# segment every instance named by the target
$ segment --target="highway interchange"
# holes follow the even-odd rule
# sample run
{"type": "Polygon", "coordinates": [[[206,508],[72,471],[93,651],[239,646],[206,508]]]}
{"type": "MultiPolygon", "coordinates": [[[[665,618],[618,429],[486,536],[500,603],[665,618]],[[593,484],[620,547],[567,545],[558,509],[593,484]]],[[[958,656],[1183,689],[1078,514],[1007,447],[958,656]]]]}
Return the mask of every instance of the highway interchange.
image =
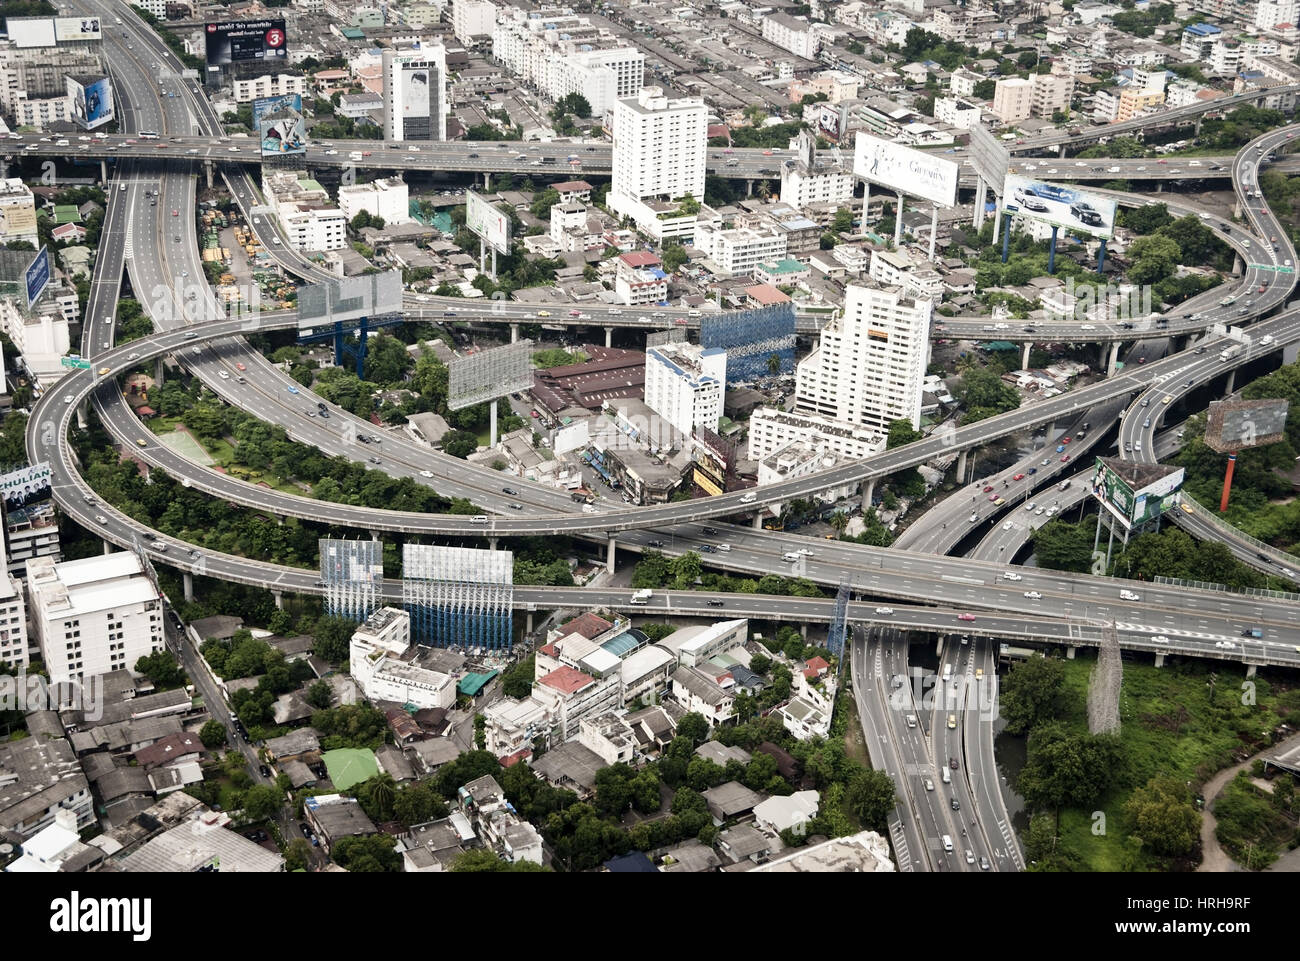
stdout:
{"type": "MultiPolygon", "coordinates": [[[[955,612],[977,609],[980,634],[1095,644],[1102,623],[1114,620],[1126,646],[1157,652],[1156,632],[1170,635],[1168,650],[1261,663],[1299,664],[1292,603],[1024,569],[1021,581],[1007,581],[999,564],[822,541],[796,569],[782,555],[807,540],[725,524],[712,536],[697,522],[752,510],[737,494],[677,505],[582,514],[565,494],[516,481],[528,512],[522,517],[491,516],[486,525],[462,516],[401,515],[356,509],[263,491],[197,467],[151,439],[115,388],[116,377],[156,356],[173,355],[226,400],[290,431],[295,440],[358,460],[365,449],[354,440],[363,423],[336,411],[328,423],[304,415],[317,401],[307,390],[291,395],[287,377],[244,343],[239,333],[295,325],[292,317],[226,320],[203,284],[195,283],[194,308],[183,280],[203,277],[194,235],[195,167],[140,158],[118,162],[87,312],[83,353],[110,374],[76,371],[45,393],[32,417],[28,440],[31,457],[55,465],[57,501],[66,513],[115,544],[148,549],[151,559],[187,570],[287,592],[318,592],[317,574],[199,550],[152,533],[96,499],[77,472],[66,438],[76,412],[88,395],[105,425],[127,449],[144,437],[143,459],[217,496],[272,512],[371,531],[408,531],[488,537],[560,531],[600,538],[618,531],[618,546],[637,551],[668,538],[665,553],[677,553],[726,538],[733,550],[705,556],[710,566],[745,572],[795,573],[832,586],[848,571],[854,592],[868,598],[944,598],[946,605],[876,611],[876,602],[855,603],[851,615],[858,624],[891,624],[895,643],[872,641],[896,653],[901,629],[955,630],[955,612]],[[158,334],[114,349],[111,324],[124,265],[136,290],[146,292],[158,334]],[[1243,624],[1262,626],[1265,637],[1256,647],[1227,654],[1212,641],[1238,637],[1243,624]],[[1131,585],[1144,595],[1140,604],[1118,601],[1118,591],[1131,585]]],[[[1081,417],[1081,412],[1186,378],[1200,383],[1268,353],[1257,339],[1252,348],[1229,365],[1193,360],[1186,352],[1124,372],[1091,387],[863,462],[839,473],[762,489],[757,504],[786,500],[846,482],[878,478],[944,453],[971,448],[1030,427],[1081,417]]],[[[128,127],[159,130],[168,136],[220,134],[210,107],[185,84],[164,45],[132,17],[127,18],[139,56],[126,49],[113,62],[128,127]],[[165,59],[176,75],[160,82],[174,97],[135,97],[155,87],[146,57],[165,59]]],[[[500,475],[387,437],[380,464],[390,474],[428,480],[443,495],[468,497],[488,512],[505,509],[500,475]]],[[[717,614],[706,601],[721,600],[728,614],[828,621],[831,602],[819,599],[664,593],[654,599],[667,612],[717,614]]],[[[958,779],[965,799],[981,813],[976,857],[991,856],[998,868],[1019,867],[1013,838],[1005,842],[1005,812],[990,795],[987,763],[958,779]]],[[[515,603],[524,609],[626,605],[629,592],[576,589],[518,588],[515,603]]],[[[935,728],[937,716],[926,719],[936,757],[991,756],[991,731],[982,724],[935,728]]],[[[943,655],[963,677],[996,667],[992,644],[979,640],[943,655]]],[[[1271,272],[1270,283],[1242,320],[1250,320],[1285,304],[1294,276],[1271,272]]],[[[1300,339],[1300,327],[1290,311],[1251,327],[1251,334],[1275,336],[1271,351],[1300,339]]],[[[222,172],[247,213],[257,198],[243,174],[222,172]]],[[[1256,241],[1278,227],[1266,209],[1249,208],[1256,241]]],[[[931,847],[942,818],[933,810],[912,854],[931,847]]],[[[297,275],[311,277],[313,270],[288,251],[275,251],[297,275]]],[[[85,4],[100,13],[122,10],[120,5],[85,4]]],[[[1252,164],[1251,145],[1235,161],[1252,164]]],[[[1263,138],[1269,151],[1286,135],[1263,138]]],[[[264,216],[259,236],[275,229],[264,216]]],[[[1243,169],[1233,170],[1240,195],[1243,169]]]]}

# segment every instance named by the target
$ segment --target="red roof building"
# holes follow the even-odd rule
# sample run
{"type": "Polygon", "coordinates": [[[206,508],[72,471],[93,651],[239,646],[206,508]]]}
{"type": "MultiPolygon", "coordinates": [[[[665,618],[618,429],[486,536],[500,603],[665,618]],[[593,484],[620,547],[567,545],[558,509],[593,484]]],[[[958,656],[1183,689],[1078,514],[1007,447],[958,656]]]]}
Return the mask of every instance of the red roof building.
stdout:
{"type": "Polygon", "coordinates": [[[804,672],[804,677],[810,680],[820,677],[830,666],[828,662],[819,656],[815,656],[806,661],[804,672]]]}
{"type": "Polygon", "coordinates": [[[612,628],[612,623],[601,617],[591,612],[584,613],[562,625],[560,629],[561,637],[575,633],[592,640],[612,628]]]}
{"type": "Polygon", "coordinates": [[[564,695],[570,695],[596,682],[591,676],[566,665],[556,669],[539,679],[537,683],[552,689],[564,695]]]}
{"type": "Polygon", "coordinates": [[[650,251],[633,251],[619,255],[619,260],[627,266],[634,269],[642,269],[661,266],[661,259],[650,251]]]}

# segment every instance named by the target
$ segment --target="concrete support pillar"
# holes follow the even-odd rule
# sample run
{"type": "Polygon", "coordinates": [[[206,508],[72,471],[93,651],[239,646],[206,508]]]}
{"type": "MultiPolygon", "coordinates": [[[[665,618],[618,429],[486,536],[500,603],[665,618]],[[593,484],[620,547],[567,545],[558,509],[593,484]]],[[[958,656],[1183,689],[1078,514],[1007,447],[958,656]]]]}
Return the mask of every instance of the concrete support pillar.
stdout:
{"type": "Polygon", "coordinates": [[[1022,358],[1021,369],[1028,369],[1032,343],[1027,342],[1023,345],[1022,352],[1022,358]]]}
{"type": "Polygon", "coordinates": [[[88,414],[87,409],[88,401],[78,404],[77,411],[77,423],[79,428],[85,430],[88,426],[88,414]]]}
{"type": "Polygon", "coordinates": [[[607,326],[604,328],[605,338],[605,348],[612,348],[612,342],[613,326],[607,326]]]}
{"type": "Polygon", "coordinates": [[[184,598],[186,602],[193,602],[193,575],[189,572],[183,572],[183,582],[184,598]]]}
{"type": "Polygon", "coordinates": [[[514,343],[518,342],[519,336],[519,329],[520,325],[517,323],[510,323],[510,329],[511,337],[510,342],[514,343]]]}
{"type": "Polygon", "coordinates": [[[897,193],[895,235],[894,242],[896,248],[901,247],[903,219],[904,205],[904,195],[901,193],[897,193]]]}
{"type": "Polygon", "coordinates": [[[1257,665],[1252,664],[1247,665],[1246,676],[1248,678],[1254,678],[1257,673],[1257,665]]]}
{"type": "Polygon", "coordinates": [[[109,179],[108,174],[107,164],[106,160],[100,159],[101,182],[106,185],[109,179]]]}
{"type": "Polygon", "coordinates": [[[489,403],[490,433],[490,439],[489,448],[495,448],[498,441],[498,414],[497,409],[498,401],[494,397],[489,403]]]}
{"type": "Polygon", "coordinates": [[[1162,668],[1165,663],[1166,654],[1162,652],[1157,652],[1155,655],[1155,668],[1162,668]]]}
{"type": "Polygon", "coordinates": [[[1075,659],[1076,653],[1076,646],[1072,645],[1067,647],[1066,655],[1067,659],[1075,659]]]}
{"type": "Polygon", "coordinates": [[[754,182],[751,178],[746,181],[746,197],[753,197],[753,188],[754,182]]]}
{"type": "Polygon", "coordinates": [[[1231,396],[1235,389],[1235,380],[1236,370],[1232,369],[1229,373],[1224,392],[1225,397],[1231,396]]]}
{"type": "Polygon", "coordinates": [[[1002,213],[999,205],[999,209],[995,209],[994,216],[994,231],[991,239],[993,244],[996,245],[999,239],[1000,232],[1002,225],[1002,213]]]}
{"type": "Polygon", "coordinates": [[[1162,193],[1164,185],[1162,181],[1156,180],[1156,193],[1162,193]]]}
{"type": "Polygon", "coordinates": [[[871,479],[863,481],[861,486],[862,496],[862,508],[865,514],[872,506],[872,502],[874,493],[875,479],[871,479]]]}
{"type": "Polygon", "coordinates": [[[113,545],[107,541],[103,541],[103,553],[106,555],[113,553],[113,545]]]}
{"type": "Polygon", "coordinates": [[[1058,158],[1064,158],[1065,154],[1066,145],[1063,143],[1058,146],[1058,158]]]}
{"type": "Polygon", "coordinates": [[[1197,115],[1194,126],[1195,133],[1198,137],[1201,133],[1202,123],[1204,118],[1203,115],[1197,115]]]}
{"type": "Polygon", "coordinates": [[[1109,349],[1107,363],[1107,376],[1114,376],[1120,347],[1120,342],[1116,341],[1109,345],[1109,349]]]}
{"type": "Polygon", "coordinates": [[[932,208],[931,227],[931,232],[929,248],[929,260],[934,261],[936,253],[938,220],[938,210],[937,205],[932,208]]]}
{"type": "Polygon", "coordinates": [[[616,538],[613,534],[609,534],[607,541],[606,564],[606,573],[612,576],[615,572],[616,560],[616,538]]]}
{"type": "Polygon", "coordinates": [[[498,538],[494,536],[488,538],[489,542],[489,551],[496,551],[498,543],[498,538]]]}
{"type": "Polygon", "coordinates": [[[987,185],[981,176],[977,181],[974,208],[973,225],[976,230],[981,229],[985,218],[985,210],[987,190],[987,185]]]}
{"type": "Polygon", "coordinates": [[[490,173],[484,171],[484,190],[486,191],[490,190],[491,182],[490,173]]]}
{"type": "Polygon", "coordinates": [[[965,482],[967,468],[968,454],[968,450],[962,450],[959,454],[957,463],[956,474],[956,481],[960,484],[965,482]]]}
{"type": "Polygon", "coordinates": [[[276,609],[283,609],[283,593],[279,590],[273,590],[272,592],[276,609]]]}
{"type": "Polygon", "coordinates": [[[160,356],[155,360],[154,387],[158,387],[163,385],[165,381],[164,358],[160,356]]]}
{"type": "Polygon", "coordinates": [[[936,656],[942,656],[944,640],[944,634],[938,634],[936,642],[936,650],[935,652],[936,656]]]}
{"type": "Polygon", "coordinates": [[[808,632],[807,623],[806,621],[800,624],[800,634],[803,640],[806,642],[808,632]]]}
{"type": "Polygon", "coordinates": [[[215,165],[210,161],[205,161],[204,165],[204,169],[206,184],[208,189],[212,189],[214,187],[215,165]]]}
{"type": "Polygon", "coordinates": [[[761,509],[755,513],[752,523],[753,530],[761,531],[763,528],[763,514],[761,509]]]}
{"type": "Polygon", "coordinates": [[[526,614],[525,634],[529,635],[533,634],[534,629],[534,612],[530,611],[526,614]]]}

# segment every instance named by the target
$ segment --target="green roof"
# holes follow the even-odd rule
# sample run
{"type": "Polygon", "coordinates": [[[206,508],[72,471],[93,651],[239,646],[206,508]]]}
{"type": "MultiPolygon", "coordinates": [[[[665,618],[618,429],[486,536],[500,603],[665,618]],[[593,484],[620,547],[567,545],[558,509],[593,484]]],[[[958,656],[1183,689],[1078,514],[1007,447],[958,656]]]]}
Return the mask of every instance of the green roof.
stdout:
{"type": "Polygon", "coordinates": [[[321,756],[326,766],[331,781],[337,790],[343,791],[378,774],[379,768],[373,751],[369,749],[337,749],[332,751],[324,752],[321,756]]]}
{"type": "Polygon", "coordinates": [[[56,205],[54,208],[55,220],[56,225],[60,225],[68,223],[77,223],[81,221],[81,217],[77,206],[73,205],[56,205]]]}
{"type": "Polygon", "coordinates": [[[992,341],[984,344],[983,349],[990,351],[999,351],[1016,350],[1017,346],[1013,343],[1008,341],[992,341]]]}
{"type": "Polygon", "coordinates": [[[364,31],[357,27],[347,27],[342,29],[342,33],[345,38],[353,40],[364,39],[365,35],[364,31]]]}
{"type": "Polygon", "coordinates": [[[323,187],[320,183],[313,179],[302,179],[298,181],[298,185],[301,189],[315,191],[324,191],[323,187]]]}
{"type": "Polygon", "coordinates": [[[488,673],[468,673],[458,682],[458,692],[471,697],[476,696],[500,671],[493,671],[488,673]]]}
{"type": "Polygon", "coordinates": [[[805,272],[809,270],[808,267],[797,260],[786,258],[772,265],[764,264],[759,265],[760,269],[769,274],[777,275],[782,274],[805,272]]]}

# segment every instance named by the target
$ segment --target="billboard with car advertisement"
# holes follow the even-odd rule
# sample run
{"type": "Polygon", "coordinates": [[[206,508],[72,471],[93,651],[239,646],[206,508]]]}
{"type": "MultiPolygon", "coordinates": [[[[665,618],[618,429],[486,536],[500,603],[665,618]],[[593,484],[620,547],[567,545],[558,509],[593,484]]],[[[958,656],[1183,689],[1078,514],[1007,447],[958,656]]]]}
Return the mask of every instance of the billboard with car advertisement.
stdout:
{"type": "Polygon", "coordinates": [[[957,195],[959,164],[927,152],[921,151],[859,132],[855,142],[854,175],[890,190],[899,192],[944,206],[955,206],[957,195]]]}
{"type": "Polygon", "coordinates": [[[253,105],[253,128],[258,131],[261,141],[261,153],[263,157],[305,154],[307,142],[306,129],[302,106],[302,98],[300,94],[286,95],[256,99],[253,105]]]}
{"type": "Polygon", "coordinates": [[[50,283],[51,277],[51,264],[48,248],[43,246],[37,253],[33,260],[24,273],[24,282],[27,304],[29,309],[42,295],[50,283]]]}
{"type": "Polygon", "coordinates": [[[1116,206],[1114,199],[1080,189],[1072,185],[1043,183],[1010,173],[1005,178],[1003,206],[1005,211],[1077,233],[1083,233],[1102,239],[1113,237],[1116,206]]]}
{"type": "Polygon", "coordinates": [[[235,63],[254,61],[276,61],[287,62],[286,24],[284,19],[264,19],[258,20],[211,23],[205,25],[205,47],[206,61],[209,66],[223,66],[235,63]]]}
{"type": "Polygon", "coordinates": [[[96,129],[115,120],[115,106],[112,85],[109,77],[79,77],[67,76],[65,80],[67,96],[72,99],[74,119],[84,130],[96,129]]]}

